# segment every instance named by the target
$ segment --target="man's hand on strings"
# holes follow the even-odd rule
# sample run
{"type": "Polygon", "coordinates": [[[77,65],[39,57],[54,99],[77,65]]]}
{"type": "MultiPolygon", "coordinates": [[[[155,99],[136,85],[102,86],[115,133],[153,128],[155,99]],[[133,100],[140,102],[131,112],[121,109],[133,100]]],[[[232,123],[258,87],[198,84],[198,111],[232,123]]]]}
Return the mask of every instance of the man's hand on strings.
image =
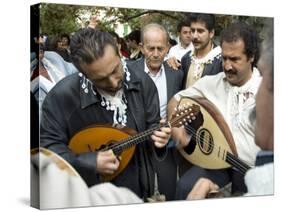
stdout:
{"type": "Polygon", "coordinates": [[[112,150],[107,150],[109,151],[99,151],[97,154],[97,172],[101,174],[113,174],[118,168],[120,164],[120,163],[118,159],[114,154],[112,150]]]}
{"type": "MultiPolygon", "coordinates": [[[[163,128],[159,128],[161,129],[157,131],[154,131],[151,137],[152,141],[153,139],[154,145],[158,148],[163,148],[168,142],[170,138],[171,132],[171,128],[169,127],[161,127],[163,128]]],[[[165,119],[163,119],[159,122],[162,124],[165,123],[165,119]]]]}

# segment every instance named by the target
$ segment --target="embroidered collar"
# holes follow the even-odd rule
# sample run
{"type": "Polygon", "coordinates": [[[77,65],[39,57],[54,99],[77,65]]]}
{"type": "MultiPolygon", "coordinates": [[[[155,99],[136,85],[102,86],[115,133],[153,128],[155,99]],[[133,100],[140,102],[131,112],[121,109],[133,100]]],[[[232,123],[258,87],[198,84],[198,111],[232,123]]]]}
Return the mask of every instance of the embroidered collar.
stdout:
{"type": "Polygon", "coordinates": [[[195,58],[195,51],[194,47],[191,51],[191,61],[195,63],[196,64],[208,64],[212,63],[215,58],[217,58],[217,59],[221,57],[221,47],[219,46],[214,47],[216,48],[212,48],[212,50],[204,57],[199,59],[195,58]]]}
{"type": "Polygon", "coordinates": [[[126,97],[125,97],[123,88],[116,92],[115,96],[112,96],[102,90],[97,89],[97,90],[101,97],[101,106],[105,108],[105,109],[109,111],[113,111],[113,123],[116,124],[120,124],[124,126],[126,125],[127,121],[126,108],[127,110],[127,102],[126,97]]]}
{"type": "MultiPolygon", "coordinates": [[[[262,78],[258,69],[254,67],[253,70],[251,78],[243,85],[239,87],[237,86],[233,86],[228,83],[228,84],[233,90],[235,94],[239,94],[247,92],[254,93],[256,93],[255,92],[259,86],[259,82],[260,82],[262,78]]],[[[224,80],[227,81],[225,77],[224,76],[224,80]]]]}
{"type": "Polygon", "coordinates": [[[242,113],[245,107],[246,108],[250,106],[248,105],[254,105],[255,103],[256,94],[262,78],[257,68],[254,68],[253,71],[251,78],[243,85],[239,87],[230,85],[227,81],[225,77],[224,80],[227,84],[230,90],[230,99],[233,103],[229,104],[230,108],[230,114],[232,117],[237,116],[240,121],[241,121],[243,117],[243,113],[242,113]]]}

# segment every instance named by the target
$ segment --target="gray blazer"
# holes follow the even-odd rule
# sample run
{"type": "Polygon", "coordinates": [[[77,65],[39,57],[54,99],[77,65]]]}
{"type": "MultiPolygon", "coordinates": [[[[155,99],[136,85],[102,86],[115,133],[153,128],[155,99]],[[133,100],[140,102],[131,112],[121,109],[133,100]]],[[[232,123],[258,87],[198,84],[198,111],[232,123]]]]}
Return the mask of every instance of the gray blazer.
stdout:
{"type": "MultiPolygon", "coordinates": [[[[157,175],[157,180],[158,184],[157,187],[160,193],[165,195],[167,201],[174,200],[177,178],[177,153],[176,148],[168,148],[166,145],[166,148],[160,148],[163,150],[162,155],[158,155],[162,152],[155,152],[154,156],[151,156],[154,170],[157,175]]],[[[181,90],[182,83],[183,79],[183,70],[174,70],[164,61],[164,67],[166,76],[167,84],[167,101],[169,101],[177,92],[181,90]]],[[[128,69],[132,70],[136,75],[145,73],[144,70],[145,66],[144,65],[144,59],[142,58],[135,61],[131,62],[127,64],[128,69]]]]}

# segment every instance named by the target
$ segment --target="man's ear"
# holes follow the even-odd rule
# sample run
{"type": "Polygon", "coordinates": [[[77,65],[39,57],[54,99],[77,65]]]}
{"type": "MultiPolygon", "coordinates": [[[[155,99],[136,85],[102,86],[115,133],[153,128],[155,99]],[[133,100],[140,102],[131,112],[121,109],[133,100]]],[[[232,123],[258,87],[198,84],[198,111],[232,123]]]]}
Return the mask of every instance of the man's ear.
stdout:
{"type": "Polygon", "coordinates": [[[254,56],[253,56],[249,58],[250,62],[253,63],[255,58],[254,56]]]}
{"type": "Polygon", "coordinates": [[[139,44],[141,52],[142,52],[143,55],[144,53],[144,48],[143,43],[140,42],[139,44]]]}
{"type": "Polygon", "coordinates": [[[212,40],[215,34],[215,30],[213,28],[210,32],[210,37],[212,40]]]}

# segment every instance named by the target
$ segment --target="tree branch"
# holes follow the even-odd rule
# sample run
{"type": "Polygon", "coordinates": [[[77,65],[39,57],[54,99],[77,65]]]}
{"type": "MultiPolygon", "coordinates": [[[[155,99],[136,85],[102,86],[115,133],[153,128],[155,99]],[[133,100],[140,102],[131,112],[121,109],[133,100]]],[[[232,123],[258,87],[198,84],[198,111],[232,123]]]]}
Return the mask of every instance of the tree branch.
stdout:
{"type": "Polygon", "coordinates": [[[135,15],[125,18],[124,19],[125,21],[129,21],[130,20],[141,16],[146,14],[153,13],[158,13],[164,15],[173,19],[177,20],[177,17],[171,15],[163,11],[151,10],[147,10],[149,11],[145,11],[135,15]]]}

